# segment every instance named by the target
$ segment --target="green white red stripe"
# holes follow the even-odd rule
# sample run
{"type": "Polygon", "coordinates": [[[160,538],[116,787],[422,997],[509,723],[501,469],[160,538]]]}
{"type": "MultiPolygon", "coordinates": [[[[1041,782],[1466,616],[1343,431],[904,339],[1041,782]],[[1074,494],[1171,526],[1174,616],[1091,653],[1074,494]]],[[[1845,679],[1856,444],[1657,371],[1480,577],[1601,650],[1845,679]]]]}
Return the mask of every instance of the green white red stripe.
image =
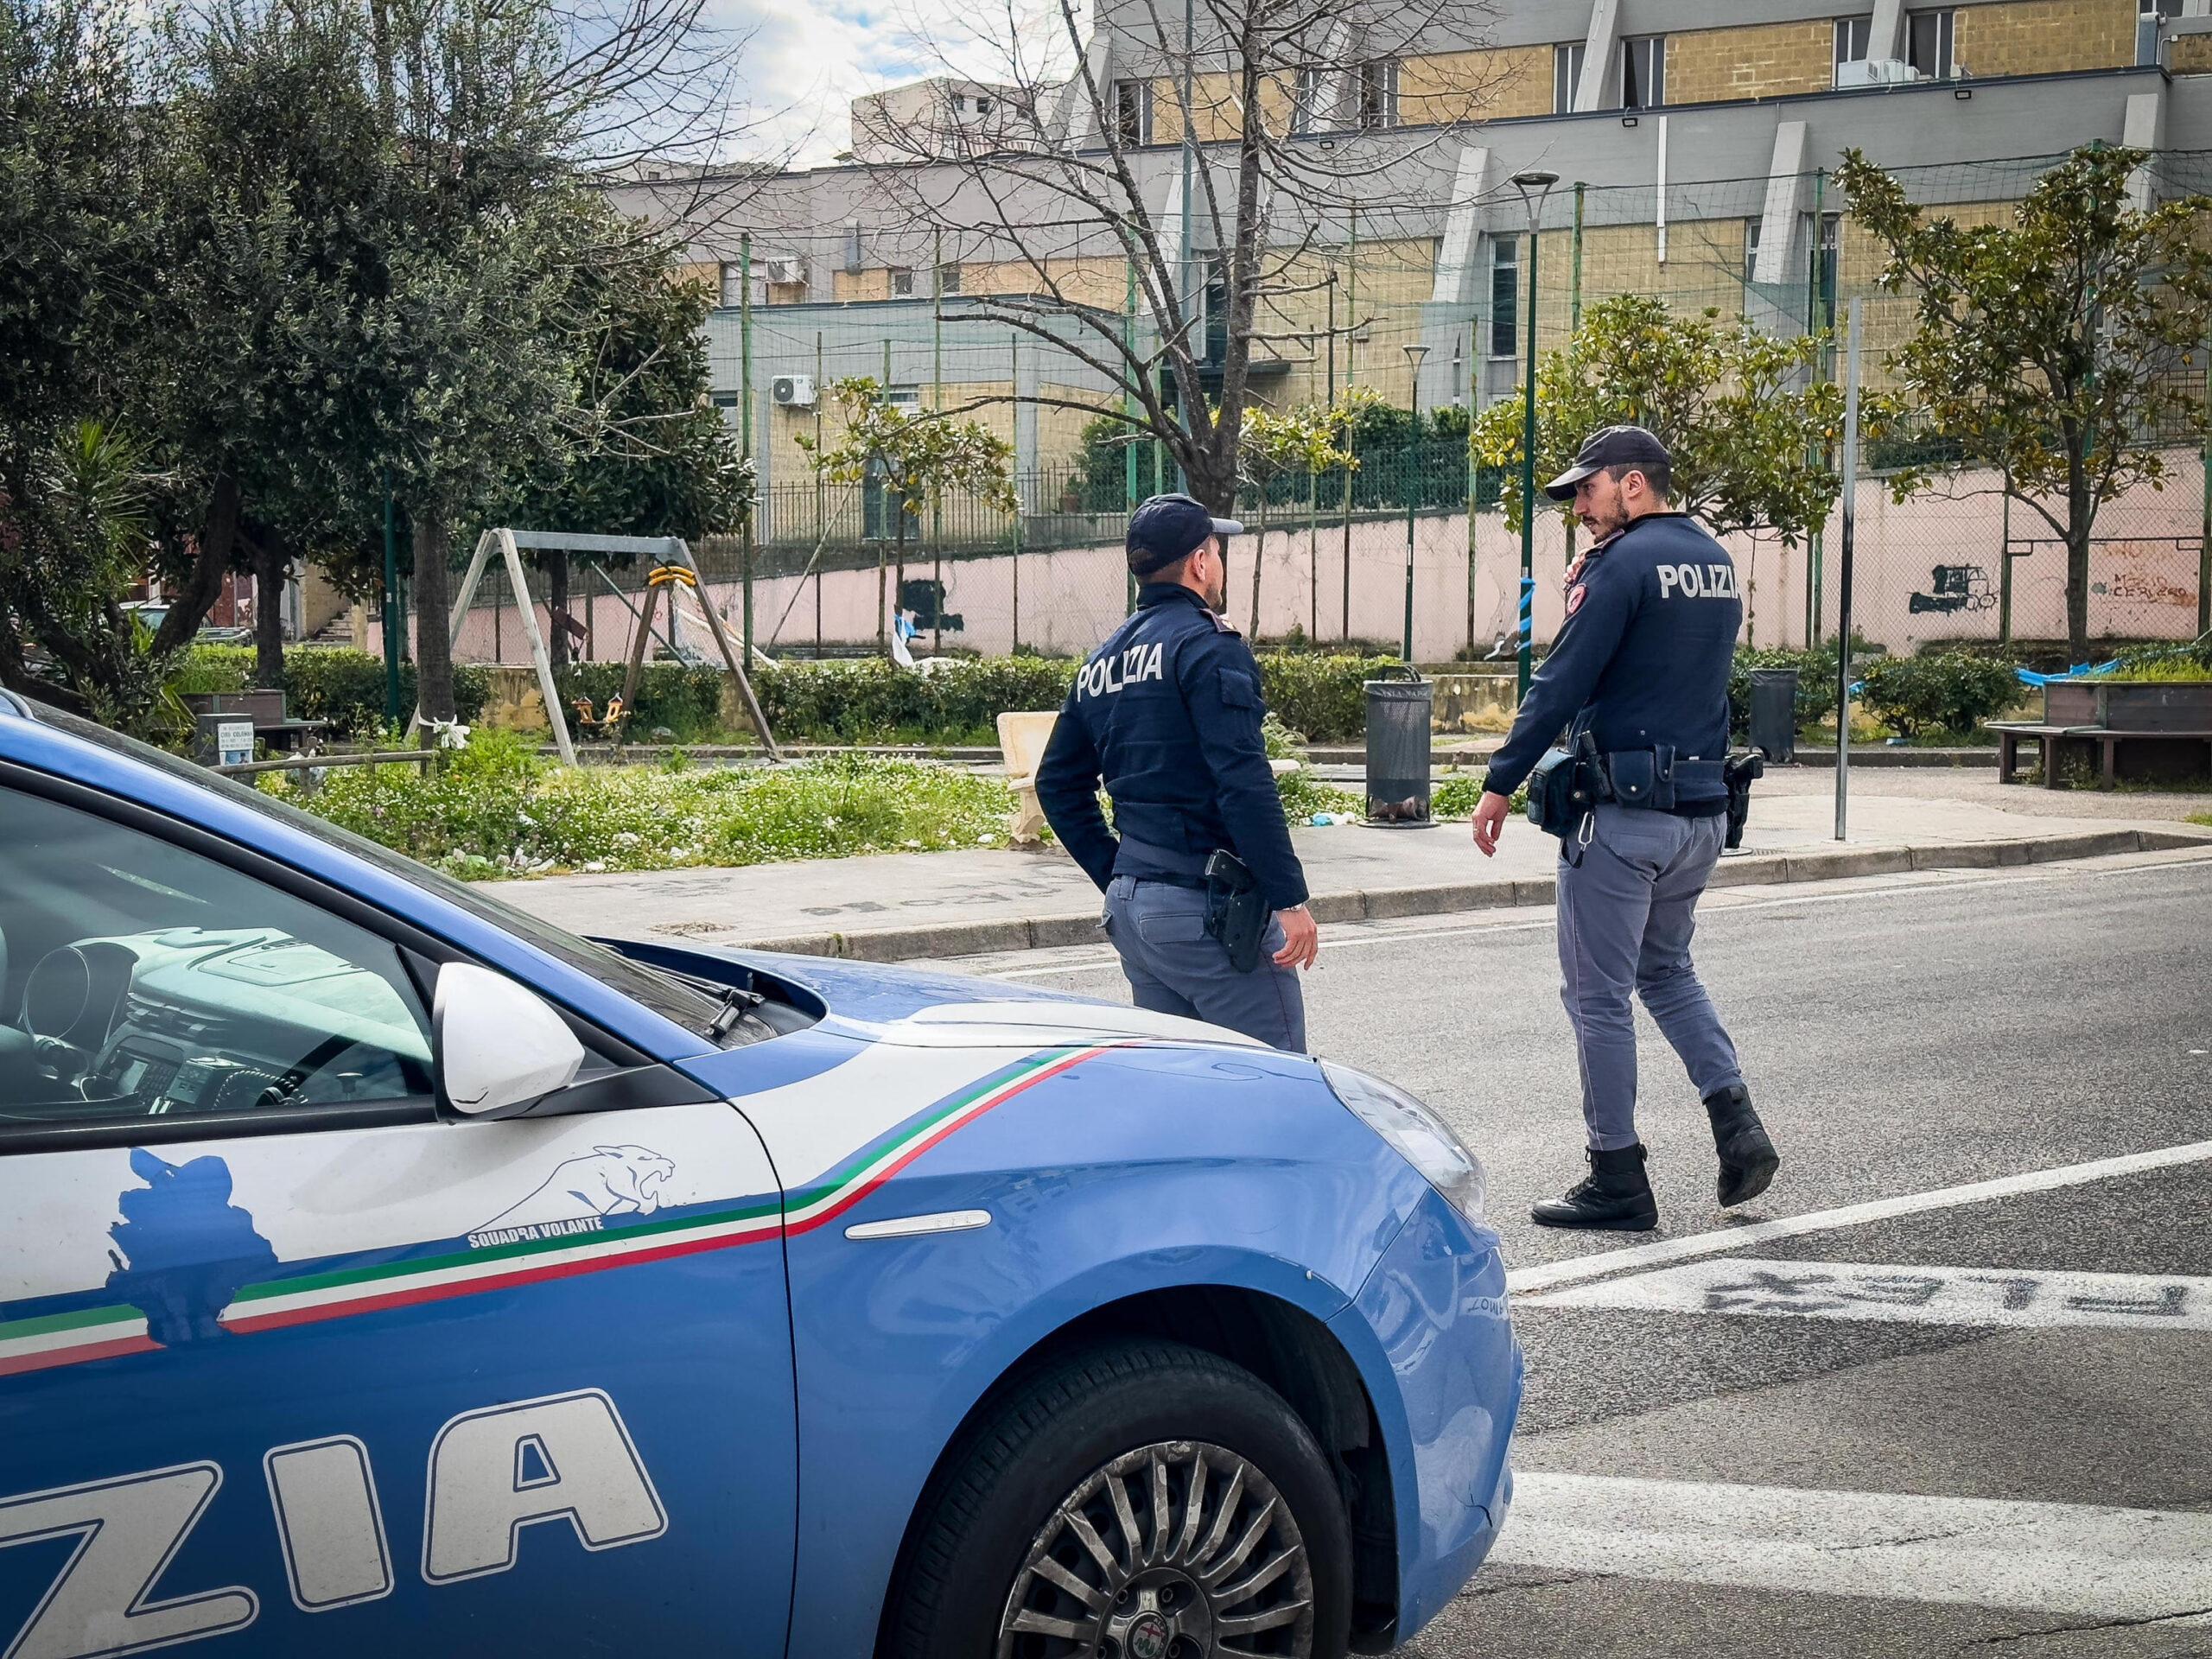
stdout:
{"type": "MultiPolygon", "coordinates": [[[[500,1243],[424,1257],[302,1274],[244,1287],[219,1318],[226,1332],[244,1334],[397,1308],[736,1246],[823,1226],[858,1204],[923,1154],[1006,1100],[1103,1052],[1104,1045],[1043,1051],[940,1102],[785,1203],[772,1196],[735,1201],[726,1210],[658,1221],[628,1222],[601,1231],[500,1243]]],[[[118,1303],[0,1323],[0,1376],[156,1349],[137,1306],[118,1303]]]]}

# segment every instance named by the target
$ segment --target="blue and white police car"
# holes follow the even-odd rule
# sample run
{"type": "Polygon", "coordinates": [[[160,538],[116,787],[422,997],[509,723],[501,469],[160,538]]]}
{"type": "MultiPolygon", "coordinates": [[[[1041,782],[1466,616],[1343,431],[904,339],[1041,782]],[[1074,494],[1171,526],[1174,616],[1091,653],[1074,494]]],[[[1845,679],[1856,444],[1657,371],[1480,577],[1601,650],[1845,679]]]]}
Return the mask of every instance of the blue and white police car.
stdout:
{"type": "Polygon", "coordinates": [[[584,942],[191,766],[0,694],[0,1655],[63,1659],[204,1643],[211,1656],[728,1655],[747,1659],[1165,1659],[1379,1651],[1412,1634],[1470,1577],[1503,1522],[1522,1370],[1478,1162],[1421,1103],[1372,1077],[1254,1046],[1211,1027],[951,977],[658,943],[584,942]]]}

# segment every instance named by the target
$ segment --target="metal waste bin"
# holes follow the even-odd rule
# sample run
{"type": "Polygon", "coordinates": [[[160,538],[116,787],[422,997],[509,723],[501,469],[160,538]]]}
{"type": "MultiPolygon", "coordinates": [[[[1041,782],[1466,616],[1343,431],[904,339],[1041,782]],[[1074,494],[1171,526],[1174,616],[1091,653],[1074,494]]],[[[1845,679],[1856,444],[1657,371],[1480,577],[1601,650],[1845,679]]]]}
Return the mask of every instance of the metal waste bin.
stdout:
{"type": "Polygon", "coordinates": [[[1409,666],[1386,671],[1395,676],[1365,681],[1366,786],[1368,825],[1382,827],[1410,827],[1431,823],[1431,793],[1433,685],[1409,666]]]}
{"type": "Polygon", "coordinates": [[[1784,763],[1794,761],[1794,751],[1798,672],[1793,668],[1752,669],[1749,675],[1749,742],[1771,762],[1784,763]]]}

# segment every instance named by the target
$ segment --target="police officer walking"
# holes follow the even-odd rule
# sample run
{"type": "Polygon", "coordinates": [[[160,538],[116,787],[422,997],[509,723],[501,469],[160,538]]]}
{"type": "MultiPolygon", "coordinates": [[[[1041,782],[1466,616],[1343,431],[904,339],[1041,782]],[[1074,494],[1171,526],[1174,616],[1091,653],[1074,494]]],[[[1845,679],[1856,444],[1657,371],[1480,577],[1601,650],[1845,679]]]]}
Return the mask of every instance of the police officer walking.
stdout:
{"type": "Polygon", "coordinates": [[[1227,599],[1224,538],[1243,531],[1183,493],[1150,498],[1131,514],[1125,546],[1128,568],[1140,582],[1136,610],[1085,663],[1065,705],[1037,773],[1036,794],[1054,833],[1105,894],[1103,925],[1120,955],[1137,1007],[1220,1024],[1286,1051],[1305,1050],[1304,1005],[1297,971],[1316,960],[1318,933],[1263,742],[1258,666],[1249,647],[1221,614],[1227,599]],[[1237,969],[1222,934],[1224,867],[1247,884],[1259,952],[1249,969],[1237,969]],[[1115,812],[1110,831],[1096,800],[1102,777],[1115,812]]]}
{"type": "Polygon", "coordinates": [[[1535,1205],[1533,1219],[1548,1226],[1647,1231],[1658,1217],[1635,1122],[1637,1057],[1630,993],[1637,993],[1684,1065],[1708,1112],[1719,1166],[1716,1196],[1723,1207],[1743,1204],[1766,1190],[1780,1160],[1751,1104],[1733,1046],[1695,972],[1689,952],[1696,907],[1724,844],[1729,671],[1743,613],[1732,560],[1701,524],[1669,506],[1672,467],[1665,448],[1643,428],[1615,425],[1595,433],[1546,493],[1573,506],[1594,543],[1567,572],[1567,619],[1487,776],[1472,827],[1478,849],[1493,855],[1511,797],[1564,728],[1596,755],[1595,804],[1566,831],[1557,879],[1557,934],[1565,1005],[1576,1035],[1591,1173],[1561,1198],[1535,1205]]]}

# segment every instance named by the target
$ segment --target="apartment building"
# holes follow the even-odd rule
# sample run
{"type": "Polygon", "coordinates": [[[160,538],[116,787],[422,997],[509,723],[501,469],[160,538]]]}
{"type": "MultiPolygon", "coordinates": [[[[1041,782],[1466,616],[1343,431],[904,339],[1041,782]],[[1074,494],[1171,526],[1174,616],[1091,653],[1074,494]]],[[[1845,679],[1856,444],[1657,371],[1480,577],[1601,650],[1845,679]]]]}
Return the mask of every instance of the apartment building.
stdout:
{"type": "MultiPolygon", "coordinates": [[[[1293,402],[1357,378],[1402,402],[1480,404],[1516,385],[1527,339],[1526,261],[1540,260],[1539,343],[1561,339],[1576,309],[1611,291],[1653,292],[1751,315],[1786,331],[1822,321],[1834,296],[1867,289],[1879,260],[1844,217],[1825,177],[1850,146],[1907,176],[1916,196],[1967,217],[2005,213],[2048,159],[2094,139],[2158,152],[2135,185],[2142,198],[2199,184],[2198,157],[2212,143],[2212,0],[1878,0],[1867,10],[1827,0],[1500,0],[1468,40],[1436,29],[1387,51],[1344,30],[1319,60],[1270,79],[1258,103],[1271,129],[1322,154],[1351,133],[1373,149],[1393,207],[1365,214],[1353,190],[1336,213],[1283,214],[1277,235],[1297,246],[1294,295],[1271,306],[1252,379],[1257,396],[1293,402]],[[1559,176],[1534,213],[1511,180],[1538,169],[1559,176]]],[[[973,322],[990,296],[1034,293],[1044,269],[1068,297],[1107,314],[1128,307],[1128,270],[1112,236],[1040,207],[1034,227],[1009,234],[1004,193],[985,192],[970,225],[919,224],[911,204],[942,167],[942,200],[960,199],[953,163],[886,147],[884,135],[954,96],[947,81],[858,101],[852,162],[775,176],[693,230],[693,258],[734,307],[739,233],[752,234],[758,434],[769,474],[789,478],[812,406],[774,398],[777,378],[811,378],[817,340],[846,372],[873,372],[874,340],[897,340],[899,385],[966,403],[1010,383],[1011,330],[973,322]]],[[[1181,54],[1161,53],[1153,7],[1109,0],[1084,54],[1113,131],[1099,133],[1084,99],[963,85],[967,123],[1024,114],[1036,144],[1123,152],[1166,243],[1184,220],[1181,54]]],[[[1202,166],[1244,120],[1228,62],[1192,42],[1192,137],[1202,166]]],[[[1081,421],[1065,412],[1015,426],[1025,466],[1052,462],[1081,421]]],[[[1074,405],[1113,396],[1096,374],[1053,372],[1036,370],[1074,405]]],[[[1192,290],[1203,293],[1211,252],[1201,215],[1191,214],[1192,290]]],[[[734,365],[730,315],[716,317],[718,375],[734,365]]],[[[625,187],[632,207],[655,211],[657,186],[625,187]]]]}

